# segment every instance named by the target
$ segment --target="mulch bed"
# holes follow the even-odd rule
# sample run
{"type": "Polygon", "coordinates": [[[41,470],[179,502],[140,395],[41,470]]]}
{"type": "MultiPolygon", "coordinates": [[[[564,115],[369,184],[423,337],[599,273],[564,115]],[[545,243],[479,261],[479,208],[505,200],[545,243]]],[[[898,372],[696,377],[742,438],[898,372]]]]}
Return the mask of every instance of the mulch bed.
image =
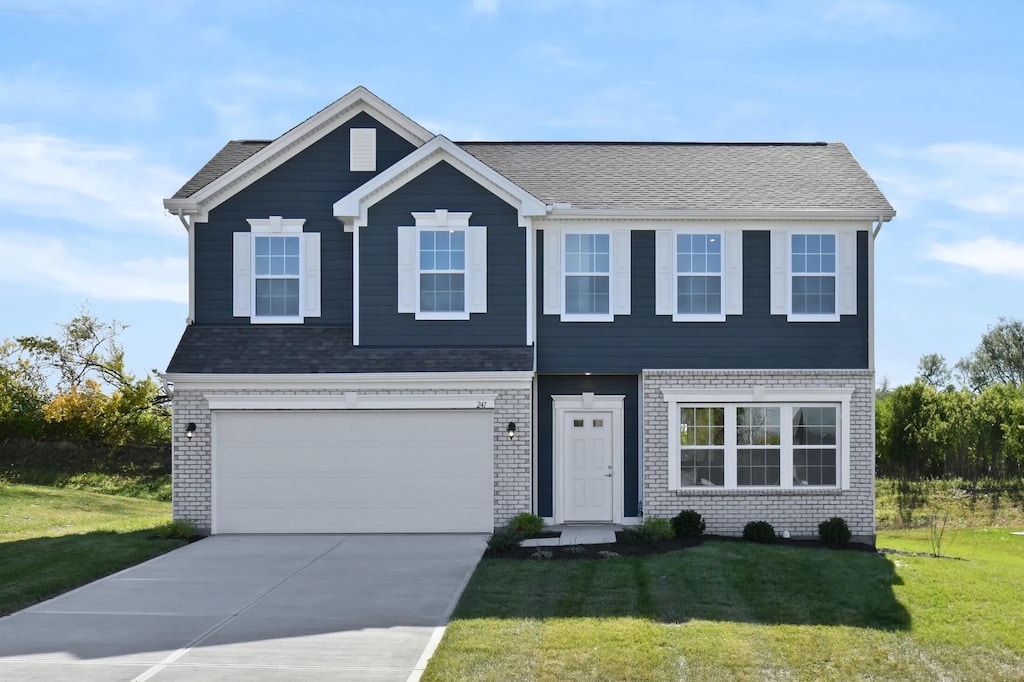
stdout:
{"type": "MultiPolygon", "coordinates": [[[[659,542],[655,545],[637,544],[626,534],[619,532],[616,536],[616,542],[612,543],[579,546],[586,550],[579,554],[569,550],[571,546],[533,547],[521,547],[505,552],[500,553],[487,549],[484,554],[484,559],[517,560],[536,560],[538,549],[552,552],[548,560],[592,560],[608,558],[600,552],[613,552],[622,557],[640,557],[656,555],[696,547],[709,540],[728,542],[748,542],[738,537],[705,535],[695,538],[676,538],[659,542]]],[[[777,538],[773,544],[781,546],[816,548],[825,548],[840,551],[853,551],[878,552],[874,546],[860,543],[850,543],[841,546],[829,545],[815,539],[791,539],[777,538]]]]}

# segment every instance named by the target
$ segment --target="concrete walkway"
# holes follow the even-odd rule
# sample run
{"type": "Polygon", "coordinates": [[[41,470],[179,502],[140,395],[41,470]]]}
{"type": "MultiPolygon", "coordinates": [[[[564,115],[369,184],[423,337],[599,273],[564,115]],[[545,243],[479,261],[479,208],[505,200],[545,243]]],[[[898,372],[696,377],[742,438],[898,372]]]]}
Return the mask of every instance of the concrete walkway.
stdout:
{"type": "Polygon", "coordinates": [[[316,536],[213,536],[0,620],[0,680],[303,680],[402,681],[418,679],[456,602],[484,550],[487,535],[324,535],[316,536]]]}

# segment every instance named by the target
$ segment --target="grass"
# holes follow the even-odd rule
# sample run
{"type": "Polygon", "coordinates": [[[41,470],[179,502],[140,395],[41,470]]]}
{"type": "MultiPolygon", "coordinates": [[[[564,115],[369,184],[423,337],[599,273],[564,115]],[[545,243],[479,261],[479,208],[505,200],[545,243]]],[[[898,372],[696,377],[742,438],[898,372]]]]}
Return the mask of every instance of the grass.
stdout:
{"type": "Polygon", "coordinates": [[[71,473],[47,470],[20,470],[0,474],[0,483],[23,484],[60,488],[166,502],[170,502],[172,494],[171,476],[167,474],[140,473],[136,474],[91,472],[79,473],[71,473]]]}
{"type": "MultiPolygon", "coordinates": [[[[1024,582],[1024,536],[1011,536],[1008,529],[968,528],[957,530],[946,553],[966,560],[782,547],[711,541],[693,549],[658,556],[574,562],[482,561],[466,590],[443,640],[424,675],[425,680],[691,680],[1020,679],[1024,666],[1024,582]]],[[[879,545],[912,552],[930,552],[928,528],[881,534],[879,545]]]]}
{"type": "Polygon", "coordinates": [[[982,481],[976,485],[960,479],[948,479],[907,482],[901,487],[897,480],[880,478],[876,482],[876,519],[879,530],[928,527],[933,517],[942,517],[948,512],[957,525],[977,527],[1006,526],[1024,526],[1024,480],[982,481]]]}
{"type": "Polygon", "coordinates": [[[184,544],[184,540],[150,539],[153,535],[162,531],[171,519],[169,503],[72,490],[0,483],[0,616],[130,566],[184,544]]]}

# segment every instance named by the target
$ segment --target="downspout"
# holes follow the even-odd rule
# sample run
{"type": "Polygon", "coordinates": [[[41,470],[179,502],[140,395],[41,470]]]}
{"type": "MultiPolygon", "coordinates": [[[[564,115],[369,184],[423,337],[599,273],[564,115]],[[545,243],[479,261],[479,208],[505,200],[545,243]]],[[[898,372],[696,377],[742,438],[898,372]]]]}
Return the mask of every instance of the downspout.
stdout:
{"type": "Polygon", "coordinates": [[[193,223],[184,216],[182,209],[177,209],[177,215],[180,221],[187,231],[188,239],[188,316],[186,320],[186,325],[190,325],[194,323],[195,317],[195,262],[194,227],[193,223]]]}

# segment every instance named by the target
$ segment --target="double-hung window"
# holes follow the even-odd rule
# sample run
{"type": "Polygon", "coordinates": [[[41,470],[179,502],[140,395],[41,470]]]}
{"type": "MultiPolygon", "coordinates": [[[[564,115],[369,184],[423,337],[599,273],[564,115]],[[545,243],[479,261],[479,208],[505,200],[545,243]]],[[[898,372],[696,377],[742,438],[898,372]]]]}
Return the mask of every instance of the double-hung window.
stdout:
{"type": "Polygon", "coordinates": [[[791,234],[791,295],[790,310],[792,315],[809,316],[835,316],[837,309],[836,235],[832,234],[791,234]]]}
{"type": "Polygon", "coordinates": [[[277,216],[264,219],[249,219],[250,231],[234,233],[233,298],[233,316],[248,317],[251,323],[302,323],[305,317],[320,317],[320,232],[303,232],[304,219],[287,219],[277,216]]]}
{"type": "Polygon", "coordinates": [[[684,490],[689,488],[756,489],[786,489],[835,488],[847,485],[843,478],[843,462],[849,447],[844,442],[844,421],[848,421],[850,392],[832,391],[826,396],[829,402],[746,402],[742,403],[686,402],[686,392],[665,390],[670,412],[670,488],[684,490]]]}
{"type": "Polygon", "coordinates": [[[576,234],[567,232],[565,239],[564,294],[564,311],[566,316],[573,316],[581,318],[612,319],[611,310],[611,238],[609,233],[576,234]]]}
{"type": "Polygon", "coordinates": [[[721,233],[680,233],[675,235],[676,301],[674,320],[719,321],[724,320],[723,253],[723,237],[721,233]]]}
{"type": "Polygon", "coordinates": [[[465,238],[466,234],[464,230],[438,230],[424,229],[419,231],[419,311],[425,314],[437,313],[444,315],[466,313],[465,293],[466,269],[465,238]]]}

